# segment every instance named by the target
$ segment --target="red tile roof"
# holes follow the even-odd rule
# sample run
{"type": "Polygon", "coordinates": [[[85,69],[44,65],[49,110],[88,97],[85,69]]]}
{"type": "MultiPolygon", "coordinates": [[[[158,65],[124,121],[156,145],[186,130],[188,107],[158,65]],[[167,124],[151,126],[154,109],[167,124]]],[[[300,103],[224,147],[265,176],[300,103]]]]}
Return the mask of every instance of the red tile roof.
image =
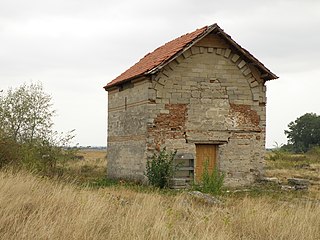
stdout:
{"type": "Polygon", "coordinates": [[[106,85],[105,88],[108,88],[130,79],[144,74],[168,60],[181,50],[200,35],[206,31],[208,27],[206,26],[202,28],[190,33],[186,34],[171,41],[158,48],[152,52],[146,55],[138,62],[106,85]]]}
{"type": "Polygon", "coordinates": [[[158,48],[152,52],[146,55],[138,62],[119,76],[110,82],[103,88],[107,89],[137,77],[142,76],[149,73],[156,68],[165,64],[178,55],[179,52],[182,52],[188,48],[195,41],[200,39],[208,34],[215,29],[220,33],[223,38],[236,49],[242,55],[247,59],[245,60],[255,63],[263,73],[267,73],[266,74],[265,80],[269,80],[279,78],[274,74],[249,52],[238,44],[216,24],[212,24],[214,25],[204,27],[193,32],[184,35],[169,42],[158,48]]]}

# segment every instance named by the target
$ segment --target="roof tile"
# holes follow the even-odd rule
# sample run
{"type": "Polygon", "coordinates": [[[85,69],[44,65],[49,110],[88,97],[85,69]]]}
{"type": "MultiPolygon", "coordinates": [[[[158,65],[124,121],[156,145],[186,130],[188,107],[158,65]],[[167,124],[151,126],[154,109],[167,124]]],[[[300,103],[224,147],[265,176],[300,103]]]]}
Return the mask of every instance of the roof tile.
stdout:
{"type": "Polygon", "coordinates": [[[169,42],[158,48],[152,52],[146,55],[138,62],[106,85],[105,88],[108,88],[130,79],[144,74],[168,60],[181,50],[200,35],[206,31],[208,27],[206,26],[202,28],[194,31],[195,32],[188,33],[169,42]]]}
{"type": "Polygon", "coordinates": [[[254,62],[260,70],[268,75],[264,80],[269,80],[279,78],[268,69],[257,59],[245,49],[238,44],[216,24],[212,24],[214,25],[204,27],[196,30],[194,32],[188,33],[169,42],[158,48],[152,52],[147,54],[138,62],[109,83],[104,87],[106,90],[111,87],[117,85],[134,78],[146,74],[150,71],[158,67],[162,64],[166,63],[174,57],[176,57],[179,52],[186,49],[187,46],[195,40],[210,32],[214,29],[217,29],[222,36],[237,50],[237,52],[245,57],[244,59],[250,61],[254,62]]]}

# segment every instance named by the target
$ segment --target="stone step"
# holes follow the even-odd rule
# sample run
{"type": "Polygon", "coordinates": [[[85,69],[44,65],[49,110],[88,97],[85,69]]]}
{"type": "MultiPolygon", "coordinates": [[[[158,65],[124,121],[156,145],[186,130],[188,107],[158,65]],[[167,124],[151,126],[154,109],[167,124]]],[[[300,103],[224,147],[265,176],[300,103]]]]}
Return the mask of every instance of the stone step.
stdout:
{"type": "Polygon", "coordinates": [[[179,167],[178,166],[177,171],[188,171],[186,170],[193,171],[194,169],[194,167],[187,166],[189,167],[185,166],[187,167],[179,167]]]}
{"type": "Polygon", "coordinates": [[[187,182],[186,183],[186,179],[182,178],[174,178],[170,179],[170,186],[185,186],[187,182]]]}
{"type": "Polygon", "coordinates": [[[310,181],[306,179],[298,178],[288,178],[287,181],[288,179],[288,184],[291,185],[303,186],[307,186],[310,185],[310,181]]]}

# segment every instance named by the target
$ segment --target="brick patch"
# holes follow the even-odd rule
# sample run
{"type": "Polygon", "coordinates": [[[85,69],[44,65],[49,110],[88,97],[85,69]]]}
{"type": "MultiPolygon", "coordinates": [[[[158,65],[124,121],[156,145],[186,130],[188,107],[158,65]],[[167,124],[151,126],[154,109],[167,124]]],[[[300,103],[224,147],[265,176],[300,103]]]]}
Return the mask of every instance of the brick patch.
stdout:
{"type": "Polygon", "coordinates": [[[248,105],[244,105],[230,104],[230,108],[231,114],[235,114],[234,113],[238,114],[237,121],[238,124],[241,125],[247,125],[249,124],[254,126],[257,127],[259,126],[260,118],[256,111],[252,110],[250,106],[248,105]]]}
{"type": "Polygon", "coordinates": [[[162,113],[158,114],[156,118],[155,118],[153,122],[153,126],[148,127],[148,131],[149,137],[154,139],[154,143],[148,143],[148,148],[155,147],[158,151],[160,147],[164,143],[166,139],[178,139],[185,138],[185,125],[187,118],[187,104],[165,104],[165,109],[170,112],[166,112],[162,111],[162,113]]]}

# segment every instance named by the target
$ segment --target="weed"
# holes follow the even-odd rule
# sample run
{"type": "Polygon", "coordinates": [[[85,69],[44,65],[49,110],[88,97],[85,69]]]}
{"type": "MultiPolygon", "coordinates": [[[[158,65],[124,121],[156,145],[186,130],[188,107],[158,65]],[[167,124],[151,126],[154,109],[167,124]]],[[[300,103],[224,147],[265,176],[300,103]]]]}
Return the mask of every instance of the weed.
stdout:
{"type": "Polygon", "coordinates": [[[96,188],[102,188],[106,187],[115,186],[119,184],[120,183],[116,180],[109,179],[105,178],[99,178],[94,180],[93,180],[89,182],[86,184],[85,185],[89,187],[96,188]]]}
{"type": "Polygon", "coordinates": [[[219,171],[217,167],[213,167],[215,168],[210,173],[208,167],[209,163],[208,159],[207,161],[205,161],[204,169],[200,184],[194,184],[195,191],[196,190],[198,190],[205,193],[209,193],[213,195],[221,195],[225,176],[225,174],[219,171]]]}
{"type": "Polygon", "coordinates": [[[145,175],[146,175],[148,179],[150,184],[155,187],[162,188],[168,187],[170,178],[174,175],[175,168],[173,164],[173,161],[177,151],[171,152],[166,151],[166,148],[164,148],[157,154],[155,153],[151,158],[147,160],[146,171],[145,175]]]}

